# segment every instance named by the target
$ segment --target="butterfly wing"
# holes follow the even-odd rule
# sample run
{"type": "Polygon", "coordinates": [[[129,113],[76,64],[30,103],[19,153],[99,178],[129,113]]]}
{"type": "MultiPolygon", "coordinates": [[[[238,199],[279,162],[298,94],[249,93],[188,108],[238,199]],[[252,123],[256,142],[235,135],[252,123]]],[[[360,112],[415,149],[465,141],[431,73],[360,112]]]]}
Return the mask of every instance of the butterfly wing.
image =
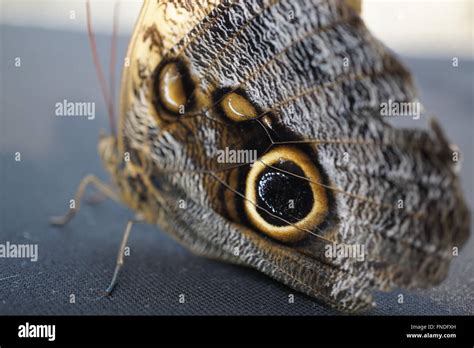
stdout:
{"type": "Polygon", "coordinates": [[[439,131],[403,130],[391,127],[380,115],[380,103],[418,102],[409,73],[389,51],[370,34],[354,10],[341,0],[253,0],[219,4],[206,16],[192,16],[183,39],[176,43],[176,36],[162,49],[140,51],[140,45],[150,45],[146,30],[156,23],[155,10],[145,8],[140,23],[150,23],[140,26],[132,45],[131,58],[136,60],[137,77],[123,89],[129,97],[124,99],[123,138],[125,148],[140,152],[149,161],[147,174],[157,223],[196,253],[251,266],[291,287],[346,311],[355,311],[372,307],[372,290],[434,285],[445,279],[454,247],[462,247],[468,235],[469,213],[464,202],[447,143],[439,131]],[[219,159],[219,150],[256,151],[257,161],[233,165],[219,159]],[[363,252],[363,260],[342,253],[328,254],[331,246],[359,246],[363,252]],[[283,208],[283,201],[296,203],[296,213],[283,208]],[[296,215],[307,208],[311,220],[296,215]],[[173,101],[179,101],[182,113],[172,109],[173,101]]]}
{"type": "MultiPolygon", "coordinates": [[[[223,0],[201,0],[197,1],[187,0],[171,0],[161,1],[145,0],[143,4],[130,41],[122,75],[120,115],[120,132],[122,137],[126,116],[134,99],[134,93],[139,87],[151,74],[166,52],[176,45],[180,40],[184,40],[194,27],[214,9],[223,0]]],[[[120,142],[120,148],[124,149],[123,142],[120,142]]],[[[119,140],[124,140],[121,136],[119,140]]]]}

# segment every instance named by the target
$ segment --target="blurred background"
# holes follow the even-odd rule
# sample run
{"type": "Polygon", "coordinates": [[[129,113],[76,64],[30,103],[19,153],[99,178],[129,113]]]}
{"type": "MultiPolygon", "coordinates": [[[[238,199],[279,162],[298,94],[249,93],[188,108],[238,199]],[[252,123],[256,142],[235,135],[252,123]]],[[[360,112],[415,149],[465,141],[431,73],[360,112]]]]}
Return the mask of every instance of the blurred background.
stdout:
{"type": "MultiPolygon", "coordinates": [[[[123,230],[132,212],[109,201],[94,207],[84,206],[80,213],[66,228],[59,230],[49,226],[47,217],[64,212],[80,180],[87,174],[92,173],[108,181],[97,154],[97,140],[101,129],[108,129],[105,106],[102,99],[86,33],[85,0],[0,0],[0,243],[36,243],[39,250],[39,262],[13,259],[0,259],[0,314],[322,314],[338,314],[301,294],[296,294],[295,304],[288,304],[289,289],[254,271],[193,256],[154,226],[137,226],[130,238],[131,255],[127,260],[114,296],[105,300],[101,293],[110,280],[123,230]],[[65,118],[55,117],[55,104],[64,100],[96,102],[96,117],[93,121],[81,117],[65,118]],[[189,300],[183,305],[177,300],[183,292],[189,300]],[[16,152],[21,153],[21,162],[13,160],[16,152]],[[73,293],[77,300],[73,305],[69,299],[73,293]],[[21,58],[21,66],[15,66],[16,58],[21,58]]],[[[412,72],[429,115],[436,115],[450,140],[459,146],[463,155],[461,175],[466,200],[472,209],[474,205],[474,123],[473,0],[364,0],[363,17],[374,34],[400,56],[412,72]],[[458,58],[458,64],[453,67],[453,58],[458,58]]],[[[378,307],[368,314],[470,314],[474,314],[474,239],[472,238],[452,264],[448,280],[433,289],[377,294],[378,307]],[[397,302],[399,293],[405,294],[405,303],[397,302]]],[[[91,1],[93,27],[96,33],[100,59],[107,73],[110,54],[113,0],[91,1]]],[[[142,2],[121,0],[116,72],[120,74],[122,62],[142,2]]],[[[417,120],[406,118],[393,120],[406,127],[426,127],[427,114],[417,120]]]]}
{"type": "MultiPolygon", "coordinates": [[[[470,0],[363,0],[362,5],[363,17],[370,29],[386,44],[398,53],[413,56],[440,56],[449,57],[454,56],[468,58],[473,56],[473,15],[474,1],[470,0]]],[[[61,30],[86,31],[84,0],[1,0],[2,8],[2,15],[0,19],[0,24],[61,30]]],[[[109,33],[112,25],[112,12],[114,0],[96,0],[92,2],[94,28],[97,33],[109,33]]],[[[123,0],[119,2],[121,7],[120,20],[120,31],[124,34],[130,34],[141,7],[141,0],[123,0]]]]}

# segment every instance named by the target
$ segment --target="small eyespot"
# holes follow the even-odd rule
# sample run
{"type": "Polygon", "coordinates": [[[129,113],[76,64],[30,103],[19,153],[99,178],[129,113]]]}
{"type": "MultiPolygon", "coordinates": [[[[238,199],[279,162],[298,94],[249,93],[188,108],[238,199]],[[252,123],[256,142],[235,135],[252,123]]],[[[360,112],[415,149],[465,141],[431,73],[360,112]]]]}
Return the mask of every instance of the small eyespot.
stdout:
{"type": "Polygon", "coordinates": [[[271,117],[267,114],[263,116],[261,120],[264,125],[269,129],[273,129],[273,122],[271,117]]]}
{"type": "Polygon", "coordinates": [[[258,115],[256,109],[247,98],[235,92],[230,92],[221,99],[220,106],[221,108],[227,118],[235,122],[239,122],[246,121],[256,118],[258,115]]]}
{"type": "Polygon", "coordinates": [[[246,214],[250,222],[259,230],[265,234],[279,241],[287,243],[297,242],[305,238],[308,234],[308,230],[312,231],[324,221],[328,213],[328,197],[322,184],[322,177],[316,166],[304,152],[296,148],[285,146],[274,148],[263,156],[260,160],[254,163],[247,176],[245,192],[246,200],[244,204],[246,214]]]}
{"type": "Polygon", "coordinates": [[[178,63],[174,62],[170,62],[161,67],[156,84],[155,84],[160,104],[165,110],[173,114],[182,114],[188,100],[188,94],[186,90],[186,81],[187,79],[178,63]]]}

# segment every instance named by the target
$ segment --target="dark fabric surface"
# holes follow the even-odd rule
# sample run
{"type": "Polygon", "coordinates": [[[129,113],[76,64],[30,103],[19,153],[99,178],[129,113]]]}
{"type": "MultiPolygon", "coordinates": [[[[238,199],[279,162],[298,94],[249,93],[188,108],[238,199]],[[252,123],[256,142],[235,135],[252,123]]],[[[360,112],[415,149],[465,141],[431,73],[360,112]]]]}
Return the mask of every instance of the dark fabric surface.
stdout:
{"type": "MultiPolygon", "coordinates": [[[[96,146],[100,129],[107,129],[106,115],[85,34],[1,27],[2,78],[1,107],[1,200],[0,243],[38,243],[39,257],[37,262],[15,259],[0,259],[0,314],[222,314],[325,315],[338,313],[307,297],[295,292],[295,304],[288,304],[288,294],[294,292],[256,271],[195,256],[180,246],[155,226],[136,225],[129,242],[132,254],[127,258],[118,286],[111,298],[103,298],[102,293],[110,280],[123,230],[132,213],[124,208],[108,201],[96,206],[85,206],[71,224],[61,230],[48,226],[48,216],[64,212],[81,178],[90,172],[106,179],[97,155],[96,146]],[[90,121],[83,118],[60,118],[54,116],[54,105],[64,99],[71,101],[96,101],[96,119],[90,121]],[[22,57],[22,68],[13,67],[14,57],[22,57]],[[14,162],[13,155],[17,151],[22,153],[22,162],[14,162]],[[186,303],[179,304],[179,294],[185,294],[186,303]],[[69,303],[70,294],[75,294],[76,304],[69,303]]],[[[460,67],[454,69],[448,57],[444,60],[406,59],[423,92],[422,97],[429,109],[437,114],[450,139],[463,149],[465,158],[462,171],[466,197],[471,207],[473,202],[473,139],[473,61],[461,61],[460,67]]],[[[376,295],[378,307],[369,313],[376,315],[474,314],[474,243],[472,238],[453,263],[449,277],[443,284],[431,290],[401,291],[376,295]],[[399,292],[404,294],[404,304],[397,303],[399,292]]],[[[98,37],[101,57],[107,60],[109,37],[98,37]]],[[[418,127],[426,123],[426,118],[419,121],[403,120],[404,125],[418,127]]],[[[122,55],[128,38],[121,38],[119,51],[122,55]]]]}

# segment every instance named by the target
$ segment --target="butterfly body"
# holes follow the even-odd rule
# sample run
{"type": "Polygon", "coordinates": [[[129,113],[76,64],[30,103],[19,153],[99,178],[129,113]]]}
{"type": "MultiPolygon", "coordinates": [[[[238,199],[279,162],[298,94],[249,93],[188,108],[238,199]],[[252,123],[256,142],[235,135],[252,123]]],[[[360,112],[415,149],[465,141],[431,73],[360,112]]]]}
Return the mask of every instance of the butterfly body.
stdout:
{"type": "Polygon", "coordinates": [[[468,235],[469,213],[463,201],[447,141],[435,126],[434,132],[399,130],[388,125],[379,115],[379,103],[388,100],[400,102],[417,100],[409,73],[388,50],[372,37],[354,10],[342,1],[328,0],[288,1],[261,0],[226,2],[208,1],[145,2],[127,56],[131,60],[123,75],[120,126],[117,137],[103,137],[99,143],[99,153],[119,192],[121,200],[149,223],[158,225],[185,246],[197,254],[252,267],[295,289],[344,311],[359,311],[373,306],[372,291],[406,287],[425,287],[438,283],[446,277],[452,248],[462,246],[468,235]],[[362,259],[326,255],[330,245],[358,245],[365,251],[362,259]],[[253,161],[243,163],[220,159],[223,150],[256,155],[253,161]]]}

